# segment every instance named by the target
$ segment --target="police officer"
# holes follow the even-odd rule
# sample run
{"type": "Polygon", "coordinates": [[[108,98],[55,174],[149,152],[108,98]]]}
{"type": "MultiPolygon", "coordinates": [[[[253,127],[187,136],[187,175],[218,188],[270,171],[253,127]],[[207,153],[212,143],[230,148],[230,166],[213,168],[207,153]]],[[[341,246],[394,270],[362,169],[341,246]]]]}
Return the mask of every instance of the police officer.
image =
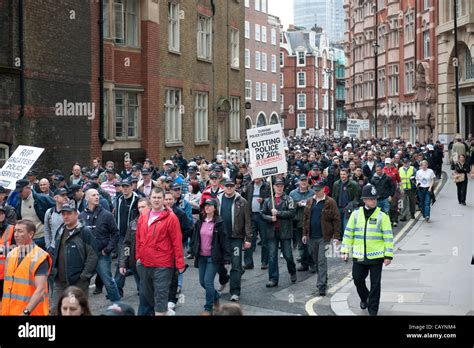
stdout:
{"type": "Polygon", "coordinates": [[[393,237],[390,220],[389,216],[377,207],[377,190],[373,185],[369,184],[362,189],[362,198],[365,206],[356,210],[351,215],[345,230],[341,250],[343,260],[346,262],[351,254],[353,258],[353,267],[352,274],[357,291],[361,300],[360,305],[361,309],[368,309],[369,315],[377,315],[379,307],[381,288],[381,279],[382,265],[389,266],[393,257],[393,237]],[[369,292],[365,282],[370,271],[371,288],[369,292]]]}

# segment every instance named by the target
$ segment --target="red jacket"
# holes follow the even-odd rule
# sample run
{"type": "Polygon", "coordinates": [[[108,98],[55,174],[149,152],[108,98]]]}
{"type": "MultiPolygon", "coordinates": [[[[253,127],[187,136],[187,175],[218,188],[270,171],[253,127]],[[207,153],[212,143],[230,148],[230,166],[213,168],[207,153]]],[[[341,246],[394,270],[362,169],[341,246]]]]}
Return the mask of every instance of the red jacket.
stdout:
{"type": "Polygon", "coordinates": [[[140,261],[146,267],[156,267],[173,268],[176,263],[176,268],[181,269],[185,267],[182,240],[182,235],[179,221],[175,214],[170,210],[166,209],[161,214],[149,227],[148,222],[150,210],[148,209],[141,214],[137,223],[136,240],[136,259],[140,261]]]}
{"type": "Polygon", "coordinates": [[[390,176],[395,184],[400,183],[401,181],[398,170],[393,166],[389,169],[388,167],[384,167],[383,171],[385,172],[387,176],[390,176]]]}
{"type": "Polygon", "coordinates": [[[224,192],[224,186],[220,185],[218,185],[219,187],[217,193],[218,194],[214,197],[212,197],[211,192],[211,187],[209,184],[202,193],[200,203],[200,205],[203,205],[206,199],[215,198],[217,199],[217,197],[220,193],[224,192]]]}

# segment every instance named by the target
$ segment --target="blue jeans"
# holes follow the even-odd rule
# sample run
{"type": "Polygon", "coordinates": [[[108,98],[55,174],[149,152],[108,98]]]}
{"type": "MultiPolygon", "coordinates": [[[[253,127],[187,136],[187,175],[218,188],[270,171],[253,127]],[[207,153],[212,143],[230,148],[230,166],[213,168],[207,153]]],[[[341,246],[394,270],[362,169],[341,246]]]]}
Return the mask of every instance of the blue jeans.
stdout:
{"type": "Polygon", "coordinates": [[[292,239],[285,239],[274,238],[268,239],[269,259],[269,280],[278,283],[279,279],[278,250],[278,244],[281,243],[281,250],[285,259],[287,264],[288,272],[292,275],[296,273],[296,266],[293,259],[291,243],[292,243],[292,239]]]}
{"type": "Polygon", "coordinates": [[[253,229],[252,247],[244,251],[244,265],[254,265],[253,253],[256,249],[257,243],[257,233],[260,234],[260,238],[262,242],[261,263],[263,265],[268,265],[268,256],[267,233],[267,226],[266,222],[262,218],[260,213],[252,213],[252,231],[253,229]]]}
{"type": "Polygon", "coordinates": [[[389,215],[390,211],[390,201],[389,203],[388,198],[384,198],[386,199],[381,199],[377,201],[377,205],[382,211],[388,215],[389,215]]]}
{"type": "Polygon", "coordinates": [[[304,267],[314,266],[314,262],[310,256],[307,245],[302,243],[303,229],[297,227],[294,231],[294,235],[296,238],[298,253],[301,259],[301,265],[304,267]]]}
{"type": "Polygon", "coordinates": [[[430,210],[431,200],[430,193],[428,189],[418,189],[419,206],[421,211],[424,218],[429,217],[430,217],[430,210]]]}
{"type": "Polygon", "coordinates": [[[120,296],[118,288],[114,278],[112,277],[111,268],[112,259],[111,261],[111,255],[99,255],[97,264],[96,271],[102,280],[106,288],[109,299],[113,302],[117,302],[120,301],[120,296]]]}
{"type": "Polygon", "coordinates": [[[213,263],[211,257],[202,256],[198,256],[199,279],[200,285],[205,289],[205,293],[206,302],[204,308],[205,311],[212,313],[213,309],[213,305],[220,297],[218,292],[214,286],[214,282],[217,272],[219,265],[213,263]]]}
{"type": "Polygon", "coordinates": [[[344,212],[343,208],[338,208],[341,218],[341,240],[343,235],[348,222],[348,218],[347,218],[345,213],[344,212]]]}

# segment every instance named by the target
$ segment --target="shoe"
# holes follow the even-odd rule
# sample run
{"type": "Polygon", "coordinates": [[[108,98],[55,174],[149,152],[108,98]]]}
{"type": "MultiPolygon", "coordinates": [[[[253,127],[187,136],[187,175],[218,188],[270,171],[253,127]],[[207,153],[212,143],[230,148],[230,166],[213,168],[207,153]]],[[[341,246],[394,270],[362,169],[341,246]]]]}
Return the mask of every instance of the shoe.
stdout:
{"type": "Polygon", "coordinates": [[[218,291],[221,292],[223,292],[226,287],[228,283],[227,281],[225,284],[220,284],[218,291]]]}
{"type": "Polygon", "coordinates": [[[273,281],[270,281],[266,283],[266,287],[268,288],[277,287],[278,285],[279,284],[273,281]]]}
{"type": "Polygon", "coordinates": [[[254,269],[254,265],[252,264],[248,264],[250,265],[245,265],[244,264],[243,269],[248,270],[254,269]]]}
{"type": "Polygon", "coordinates": [[[296,273],[291,275],[290,274],[290,278],[292,283],[296,283],[297,279],[297,277],[296,273]]]}
{"type": "Polygon", "coordinates": [[[205,311],[201,313],[201,316],[212,316],[212,313],[207,311],[205,311]]]}
{"type": "Polygon", "coordinates": [[[361,301],[360,304],[360,308],[363,310],[367,309],[368,305],[368,303],[366,302],[361,301]]]}
{"type": "Polygon", "coordinates": [[[397,221],[396,223],[395,221],[393,224],[393,227],[397,227],[398,225],[397,221]]]}
{"type": "Polygon", "coordinates": [[[176,314],[176,312],[174,310],[170,309],[169,308],[166,314],[166,316],[175,316],[176,314]]]}
{"type": "Polygon", "coordinates": [[[126,271],[125,277],[127,277],[133,275],[133,271],[129,269],[126,271]]]}
{"type": "Polygon", "coordinates": [[[270,267],[266,264],[262,264],[261,266],[261,270],[265,270],[269,268],[270,267]]]}
{"type": "Polygon", "coordinates": [[[369,310],[369,315],[372,316],[377,316],[377,312],[370,312],[369,310]]]}
{"type": "Polygon", "coordinates": [[[297,267],[297,271],[300,272],[308,271],[310,269],[308,268],[310,267],[301,265],[297,267]]]}
{"type": "Polygon", "coordinates": [[[176,304],[172,302],[168,302],[168,310],[170,310],[174,311],[176,307],[176,304]]]}
{"type": "Polygon", "coordinates": [[[214,313],[215,311],[219,311],[220,309],[220,304],[219,300],[216,300],[213,305],[213,309],[214,313]]]}
{"type": "Polygon", "coordinates": [[[296,259],[297,262],[301,262],[302,260],[302,259],[299,255],[296,259]]]}
{"type": "Polygon", "coordinates": [[[258,245],[262,245],[262,242],[260,241],[256,244],[258,245]]]}
{"type": "Polygon", "coordinates": [[[99,288],[95,287],[97,288],[93,291],[93,295],[97,295],[102,293],[103,290],[99,288]]]}
{"type": "Polygon", "coordinates": [[[430,219],[430,217],[426,217],[425,220],[425,221],[429,223],[430,219]]]}
{"type": "Polygon", "coordinates": [[[411,219],[415,219],[415,215],[411,215],[411,219]]]}
{"type": "Polygon", "coordinates": [[[181,286],[180,288],[179,286],[177,289],[177,294],[181,294],[182,290],[181,286]]]}
{"type": "Polygon", "coordinates": [[[319,296],[323,297],[326,296],[326,291],[324,290],[319,290],[319,296]]]}
{"type": "Polygon", "coordinates": [[[316,267],[312,266],[310,266],[309,269],[310,273],[314,274],[317,273],[316,267]]]}
{"type": "Polygon", "coordinates": [[[233,295],[230,297],[230,301],[236,302],[240,300],[240,297],[237,295],[233,295]]]}
{"type": "Polygon", "coordinates": [[[280,253],[280,258],[283,258],[284,257],[282,253],[280,253]]]}
{"type": "Polygon", "coordinates": [[[401,222],[405,222],[408,220],[405,218],[400,219],[401,222]]]}
{"type": "Polygon", "coordinates": [[[466,206],[466,203],[464,202],[462,202],[461,205],[466,206]]]}

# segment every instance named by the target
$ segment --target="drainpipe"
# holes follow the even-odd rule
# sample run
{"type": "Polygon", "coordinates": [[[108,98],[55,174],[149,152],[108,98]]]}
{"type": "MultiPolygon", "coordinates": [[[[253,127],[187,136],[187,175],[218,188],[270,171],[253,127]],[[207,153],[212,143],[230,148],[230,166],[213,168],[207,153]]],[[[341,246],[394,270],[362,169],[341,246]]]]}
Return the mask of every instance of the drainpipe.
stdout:
{"type": "Polygon", "coordinates": [[[23,16],[24,8],[23,6],[24,4],[23,0],[19,0],[18,13],[19,18],[18,22],[19,38],[19,48],[20,70],[20,94],[20,112],[19,116],[21,119],[24,115],[25,107],[25,89],[24,66],[24,35],[23,30],[24,20],[23,16]]]}
{"type": "Polygon", "coordinates": [[[99,132],[98,136],[102,146],[105,144],[107,140],[105,136],[104,103],[104,32],[103,25],[104,19],[103,4],[103,0],[100,0],[99,7],[99,23],[98,21],[99,29],[99,85],[100,83],[99,90],[99,132]]]}

